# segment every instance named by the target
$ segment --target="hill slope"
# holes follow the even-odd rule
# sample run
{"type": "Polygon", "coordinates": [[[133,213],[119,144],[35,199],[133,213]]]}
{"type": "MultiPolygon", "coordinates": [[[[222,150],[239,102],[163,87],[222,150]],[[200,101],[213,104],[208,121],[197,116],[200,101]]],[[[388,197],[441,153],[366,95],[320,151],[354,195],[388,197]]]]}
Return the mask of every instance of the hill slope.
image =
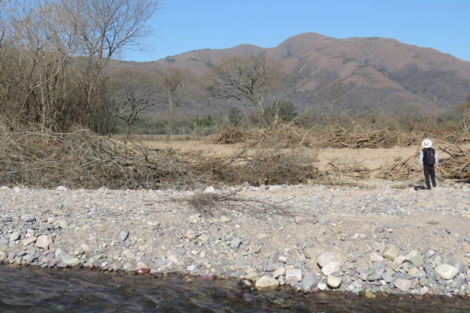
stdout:
{"type": "Polygon", "coordinates": [[[336,39],[313,33],[305,33],[288,38],[275,48],[262,48],[251,45],[240,45],[229,49],[192,51],[153,62],[139,63],[133,62],[132,66],[151,70],[171,67],[184,68],[192,71],[198,75],[203,75],[214,65],[232,56],[249,56],[264,53],[283,62],[286,71],[296,78],[295,83],[287,95],[301,110],[321,106],[325,103],[319,95],[321,91],[331,87],[335,82],[341,82],[342,91],[337,105],[342,109],[349,111],[377,110],[386,108],[386,110],[421,109],[425,110],[434,104],[434,97],[438,98],[440,110],[454,107],[464,100],[470,91],[470,63],[433,49],[404,44],[394,39],[380,38],[356,38],[336,39]]]}

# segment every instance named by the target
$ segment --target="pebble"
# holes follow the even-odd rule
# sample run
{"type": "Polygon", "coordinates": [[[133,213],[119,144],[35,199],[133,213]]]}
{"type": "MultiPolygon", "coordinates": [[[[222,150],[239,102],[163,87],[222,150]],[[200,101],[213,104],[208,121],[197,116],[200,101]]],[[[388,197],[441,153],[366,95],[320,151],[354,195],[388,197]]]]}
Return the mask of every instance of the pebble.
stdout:
{"type": "Polygon", "coordinates": [[[412,284],[410,280],[402,278],[400,278],[395,280],[394,285],[396,287],[400,290],[404,292],[408,291],[411,287],[412,284]]]}
{"type": "Polygon", "coordinates": [[[436,273],[442,277],[444,279],[451,279],[455,277],[458,273],[458,271],[455,267],[448,264],[443,264],[438,266],[434,269],[436,273]]]}
{"type": "Polygon", "coordinates": [[[122,230],[119,234],[119,239],[120,237],[121,241],[125,241],[128,237],[129,235],[129,231],[127,230],[122,230]]]}
{"type": "Polygon", "coordinates": [[[339,277],[333,276],[334,275],[330,275],[328,276],[327,277],[327,285],[332,288],[337,288],[341,285],[342,281],[343,280],[339,277]]]}
{"type": "Polygon", "coordinates": [[[332,261],[327,264],[321,269],[322,273],[326,276],[330,275],[334,273],[338,273],[340,272],[341,264],[337,261],[332,261]]]}
{"type": "Polygon", "coordinates": [[[313,291],[318,285],[318,277],[316,273],[312,272],[310,272],[305,275],[302,281],[303,290],[306,292],[311,291],[313,291]]]}
{"type": "Polygon", "coordinates": [[[255,284],[255,288],[258,290],[272,290],[276,289],[279,285],[279,282],[275,279],[269,276],[263,276],[257,280],[255,284]]]}
{"type": "Polygon", "coordinates": [[[418,215],[430,219],[445,212],[447,218],[464,221],[469,218],[465,208],[470,206],[470,195],[459,189],[450,189],[439,195],[439,202],[433,193],[424,199],[419,192],[395,190],[391,187],[371,189],[314,185],[286,186],[282,188],[245,186],[251,200],[272,201],[289,211],[290,217],[275,214],[264,208],[262,217],[249,210],[241,211],[224,208],[214,216],[205,216],[179,199],[194,196],[194,191],[72,190],[65,192],[19,188],[3,189],[0,193],[0,262],[62,268],[77,266],[115,271],[140,271],[160,277],[174,271],[197,276],[199,280],[209,280],[219,276],[243,278],[246,286],[270,290],[289,283],[294,292],[335,289],[352,294],[369,294],[372,298],[377,292],[406,293],[421,296],[428,293],[469,295],[470,272],[468,268],[468,255],[460,260],[457,251],[467,251],[470,240],[470,234],[457,236],[457,231],[450,226],[435,226],[422,223],[416,228],[418,215]],[[390,217],[406,217],[406,223],[389,225],[380,219],[390,217]],[[350,223],[344,215],[373,219],[350,223]],[[265,277],[269,277],[269,284],[262,286],[265,277]]]}

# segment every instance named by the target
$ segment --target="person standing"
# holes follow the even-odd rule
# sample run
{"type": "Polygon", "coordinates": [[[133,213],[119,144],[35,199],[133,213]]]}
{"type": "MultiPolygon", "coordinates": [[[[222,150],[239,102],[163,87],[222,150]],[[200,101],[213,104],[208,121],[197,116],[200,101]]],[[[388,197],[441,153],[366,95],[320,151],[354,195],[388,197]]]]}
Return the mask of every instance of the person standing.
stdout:
{"type": "Polygon", "coordinates": [[[435,168],[438,168],[438,157],[436,151],[432,148],[432,144],[433,144],[431,139],[423,139],[422,144],[423,149],[420,153],[419,162],[420,169],[423,168],[425,179],[426,185],[429,190],[431,189],[430,178],[431,176],[432,185],[435,189],[436,185],[435,172],[435,168]]]}

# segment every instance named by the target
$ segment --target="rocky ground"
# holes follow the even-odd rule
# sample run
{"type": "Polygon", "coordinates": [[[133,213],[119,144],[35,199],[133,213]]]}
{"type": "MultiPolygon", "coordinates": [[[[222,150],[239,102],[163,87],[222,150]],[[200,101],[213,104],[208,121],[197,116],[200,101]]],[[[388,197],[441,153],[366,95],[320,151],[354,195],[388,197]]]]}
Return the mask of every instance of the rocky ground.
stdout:
{"type": "Polygon", "coordinates": [[[417,298],[427,294],[470,295],[470,191],[468,186],[450,183],[431,191],[385,182],[358,187],[345,186],[339,187],[318,185],[242,187],[220,189],[207,188],[204,192],[161,190],[69,190],[62,186],[54,190],[35,190],[24,188],[0,187],[0,263],[44,267],[79,267],[98,268],[104,271],[128,271],[159,276],[172,272],[186,273],[207,280],[223,277],[239,278],[248,288],[271,289],[286,284],[299,291],[338,290],[364,294],[370,297],[379,292],[414,294],[417,298]],[[197,197],[199,209],[191,205],[197,197]]]}

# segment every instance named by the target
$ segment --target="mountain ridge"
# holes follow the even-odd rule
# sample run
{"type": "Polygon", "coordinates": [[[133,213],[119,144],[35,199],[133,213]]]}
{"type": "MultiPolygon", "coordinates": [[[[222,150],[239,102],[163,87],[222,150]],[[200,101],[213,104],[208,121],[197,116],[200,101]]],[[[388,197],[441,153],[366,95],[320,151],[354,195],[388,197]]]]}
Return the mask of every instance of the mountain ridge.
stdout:
{"type": "Polygon", "coordinates": [[[311,32],[294,35],[288,38],[275,47],[263,48],[250,44],[242,44],[228,49],[206,49],[187,52],[151,62],[139,63],[134,62],[132,66],[150,70],[162,70],[172,67],[187,69],[199,76],[204,75],[215,65],[233,56],[245,56],[265,54],[282,62],[286,72],[296,77],[296,81],[285,96],[303,110],[322,107],[324,102],[320,95],[322,91],[326,90],[336,83],[341,81],[342,91],[338,101],[338,106],[341,110],[352,111],[377,110],[381,108],[400,110],[404,108],[423,110],[433,105],[436,96],[441,110],[453,108],[465,100],[470,91],[470,63],[432,48],[427,48],[402,43],[393,38],[371,37],[353,37],[338,39],[311,32]]]}

